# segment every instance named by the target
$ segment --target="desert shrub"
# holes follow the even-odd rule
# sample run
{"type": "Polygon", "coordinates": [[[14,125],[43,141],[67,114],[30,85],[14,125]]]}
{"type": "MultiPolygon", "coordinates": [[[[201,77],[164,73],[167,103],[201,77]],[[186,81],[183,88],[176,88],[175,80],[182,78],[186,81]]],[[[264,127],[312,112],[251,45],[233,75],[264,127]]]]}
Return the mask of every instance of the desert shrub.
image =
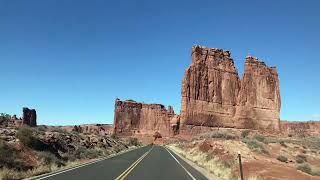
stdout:
{"type": "Polygon", "coordinates": [[[6,167],[11,169],[22,170],[26,170],[30,168],[30,167],[26,165],[22,162],[18,160],[18,151],[13,148],[7,145],[5,142],[1,141],[0,142],[0,168],[2,168],[6,167]]]}
{"type": "Polygon", "coordinates": [[[287,162],[288,160],[288,158],[282,155],[281,155],[277,157],[277,161],[278,160],[282,162],[287,162]]]}
{"type": "Polygon", "coordinates": [[[75,153],[75,157],[78,159],[92,159],[97,158],[103,154],[103,152],[101,150],[97,149],[88,149],[83,147],[79,147],[76,151],[75,153]]]}
{"type": "Polygon", "coordinates": [[[255,139],[252,139],[246,138],[241,141],[244,142],[250,149],[260,153],[266,153],[267,155],[268,151],[265,148],[264,146],[265,145],[255,139]]]}
{"type": "Polygon", "coordinates": [[[129,145],[132,146],[139,146],[139,143],[137,138],[130,138],[129,141],[129,145]]]}
{"type": "Polygon", "coordinates": [[[211,138],[217,138],[230,140],[238,138],[234,135],[230,134],[226,132],[215,132],[211,134],[211,138]]]}
{"type": "Polygon", "coordinates": [[[307,164],[301,164],[303,165],[299,165],[297,168],[297,170],[299,170],[306,173],[311,174],[312,172],[312,171],[311,167],[307,164]]]}
{"type": "Polygon", "coordinates": [[[246,138],[250,133],[250,131],[249,130],[245,130],[241,132],[241,136],[242,138],[246,138]]]}
{"type": "Polygon", "coordinates": [[[266,143],[266,138],[264,136],[260,135],[255,135],[254,138],[255,139],[260,142],[266,143]]]}
{"type": "Polygon", "coordinates": [[[12,117],[8,114],[4,113],[0,113],[0,122],[10,120],[11,118],[12,117]]]}
{"type": "Polygon", "coordinates": [[[7,166],[11,167],[14,166],[16,155],[16,153],[14,149],[10,147],[4,142],[0,141],[0,168],[2,164],[3,166],[7,166]]]}
{"type": "Polygon", "coordinates": [[[214,159],[214,155],[212,153],[208,153],[207,155],[206,153],[206,161],[208,161],[212,159],[214,159]]]}
{"type": "Polygon", "coordinates": [[[33,132],[31,128],[26,126],[21,126],[23,127],[20,127],[16,134],[16,136],[20,141],[23,144],[29,147],[32,147],[35,143],[36,139],[33,135],[33,132]]]}
{"type": "Polygon", "coordinates": [[[45,151],[42,151],[38,152],[38,158],[40,158],[43,162],[46,165],[55,164],[59,166],[60,168],[60,166],[64,166],[66,164],[63,161],[58,158],[52,153],[45,151]]]}
{"type": "Polygon", "coordinates": [[[312,175],[315,176],[320,176],[320,171],[318,170],[316,171],[312,171],[312,175]]]}
{"type": "Polygon", "coordinates": [[[306,162],[307,162],[306,156],[301,154],[300,154],[296,156],[296,162],[300,164],[306,162]]]}

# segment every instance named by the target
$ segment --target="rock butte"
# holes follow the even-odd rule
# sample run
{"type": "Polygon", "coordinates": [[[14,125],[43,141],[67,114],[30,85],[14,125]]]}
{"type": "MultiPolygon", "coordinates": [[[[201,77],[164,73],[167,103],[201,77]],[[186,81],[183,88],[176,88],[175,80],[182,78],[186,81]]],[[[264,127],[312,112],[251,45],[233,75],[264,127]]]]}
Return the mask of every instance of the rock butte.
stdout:
{"type": "Polygon", "coordinates": [[[115,104],[114,127],[114,133],[117,134],[129,135],[138,134],[153,134],[158,131],[162,136],[168,136],[175,133],[174,128],[176,124],[171,125],[172,121],[178,118],[174,113],[173,109],[170,105],[167,110],[163,105],[159,104],[147,104],[141,103],[131,100],[121,101],[118,99],[116,99],[115,104]]]}
{"type": "Polygon", "coordinates": [[[278,74],[275,68],[270,68],[263,62],[249,55],[245,61],[245,70],[242,80],[240,80],[237,70],[234,65],[234,62],[229,51],[224,51],[221,49],[209,48],[201,46],[193,46],[192,51],[192,63],[186,71],[183,79],[182,86],[181,120],[181,124],[184,125],[215,127],[248,128],[248,129],[279,130],[280,100],[280,94],[278,74]]]}
{"type": "Polygon", "coordinates": [[[198,133],[209,130],[213,127],[241,128],[277,132],[282,131],[285,133],[289,133],[293,131],[303,131],[319,133],[319,123],[313,122],[302,123],[288,122],[280,122],[280,110],[281,106],[280,89],[278,74],[275,67],[269,67],[263,62],[252,56],[247,56],[245,60],[245,68],[242,80],[240,80],[239,76],[230,52],[221,49],[211,48],[196,45],[192,47],[192,63],[186,70],[182,83],[181,96],[182,96],[180,116],[175,114],[171,106],[167,110],[162,104],[147,104],[136,102],[131,100],[121,101],[117,98],[115,104],[114,127],[113,133],[125,135],[142,134],[153,134],[156,132],[160,132],[162,136],[169,136],[177,134],[189,134],[198,133]]]}

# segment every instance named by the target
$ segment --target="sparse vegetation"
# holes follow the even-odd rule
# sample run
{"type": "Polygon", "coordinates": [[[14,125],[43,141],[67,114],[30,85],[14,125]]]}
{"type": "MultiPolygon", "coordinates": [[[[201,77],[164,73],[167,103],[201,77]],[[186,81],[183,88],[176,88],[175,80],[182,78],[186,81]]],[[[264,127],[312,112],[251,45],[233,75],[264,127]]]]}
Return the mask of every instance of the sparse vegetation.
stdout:
{"type": "Polygon", "coordinates": [[[265,143],[267,142],[265,137],[261,135],[255,135],[254,138],[255,139],[260,142],[265,143]]]}
{"type": "Polygon", "coordinates": [[[230,140],[238,138],[236,136],[227,132],[214,132],[211,134],[211,138],[217,138],[230,140]]]}
{"type": "Polygon", "coordinates": [[[16,136],[20,141],[23,145],[30,147],[33,147],[34,146],[36,142],[36,138],[33,136],[33,132],[32,129],[26,126],[21,126],[23,127],[20,127],[16,135],[16,136]]]}
{"type": "Polygon", "coordinates": [[[296,156],[296,162],[300,164],[303,163],[307,162],[306,156],[301,154],[300,154],[296,156]]]}
{"type": "Polygon", "coordinates": [[[250,133],[250,131],[249,130],[245,130],[241,132],[241,136],[242,138],[246,138],[250,133]]]}
{"type": "Polygon", "coordinates": [[[246,144],[247,144],[248,147],[253,150],[260,153],[264,153],[267,154],[268,152],[264,146],[265,145],[255,139],[252,139],[246,138],[241,141],[244,142],[246,144]]]}
{"type": "Polygon", "coordinates": [[[92,159],[97,158],[103,155],[103,151],[102,151],[99,149],[89,149],[82,147],[81,147],[77,149],[75,153],[75,157],[78,159],[92,159]]]}
{"type": "Polygon", "coordinates": [[[277,157],[277,161],[278,160],[282,162],[287,162],[288,160],[289,159],[285,156],[281,155],[277,157]]]}
{"type": "Polygon", "coordinates": [[[297,170],[299,170],[308,174],[312,174],[312,170],[310,166],[308,165],[310,164],[305,164],[307,163],[300,165],[297,167],[297,170]]]}
{"type": "Polygon", "coordinates": [[[137,138],[130,138],[129,141],[129,145],[134,146],[139,146],[140,143],[139,142],[137,138]]]}

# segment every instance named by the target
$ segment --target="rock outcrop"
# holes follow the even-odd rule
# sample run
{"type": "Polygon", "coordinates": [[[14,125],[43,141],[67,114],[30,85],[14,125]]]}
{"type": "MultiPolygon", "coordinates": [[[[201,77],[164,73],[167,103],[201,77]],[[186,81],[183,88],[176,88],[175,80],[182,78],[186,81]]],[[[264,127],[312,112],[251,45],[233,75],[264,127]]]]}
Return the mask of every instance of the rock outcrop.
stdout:
{"type": "Polygon", "coordinates": [[[280,88],[278,75],[277,70],[273,67],[268,67],[265,63],[258,60],[258,59],[251,56],[247,56],[245,63],[245,69],[241,83],[241,87],[238,98],[236,116],[235,118],[240,125],[240,127],[255,129],[264,129],[279,130],[280,114],[281,99],[280,98],[280,88]]]}
{"type": "Polygon", "coordinates": [[[245,63],[245,70],[242,81],[240,79],[237,70],[234,65],[234,62],[229,51],[223,51],[222,49],[210,48],[199,46],[193,46],[192,51],[192,63],[186,71],[182,84],[182,97],[180,122],[182,126],[196,126],[245,128],[260,129],[279,130],[280,95],[278,74],[275,68],[270,68],[264,63],[255,58],[248,56],[245,63]]]}
{"type": "Polygon", "coordinates": [[[168,136],[173,132],[172,127],[170,123],[172,118],[177,118],[174,113],[173,109],[170,105],[167,110],[163,105],[159,104],[147,104],[141,103],[131,100],[121,101],[118,99],[116,99],[115,104],[114,127],[114,133],[117,134],[128,135],[141,134],[145,134],[152,135],[156,132],[160,133],[163,136],[168,136]]]}
{"type": "Polygon", "coordinates": [[[207,48],[200,46],[194,46],[192,49],[192,63],[188,69],[186,70],[182,84],[181,122],[180,124],[200,126],[222,126],[231,127],[235,126],[233,120],[236,109],[237,99],[240,88],[240,81],[237,70],[234,66],[234,63],[230,56],[230,52],[219,49],[207,48]]]}
{"type": "Polygon", "coordinates": [[[33,127],[37,126],[36,120],[37,118],[36,111],[35,109],[31,109],[24,107],[23,110],[22,125],[27,125],[33,127]]]}
{"type": "Polygon", "coordinates": [[[283,134],[292,135],[303,135],[301,136],[310,135],[320,135],[320,121],[308,121],[304,122],[298,121],[280,121],[280,127],[281,131],[283,134]]]}

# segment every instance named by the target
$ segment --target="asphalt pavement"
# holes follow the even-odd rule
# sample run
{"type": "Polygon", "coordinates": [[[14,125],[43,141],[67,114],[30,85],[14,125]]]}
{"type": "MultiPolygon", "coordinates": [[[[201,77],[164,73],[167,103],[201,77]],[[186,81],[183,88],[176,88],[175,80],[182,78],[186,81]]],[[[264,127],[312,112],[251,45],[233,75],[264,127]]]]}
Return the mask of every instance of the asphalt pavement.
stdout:
{"type": "Polygon", "coordinates": [[[168,149],[162,146],[148,145],[107,159],[73,169],[39,177],[36,179],[57,180],[114,180],[121,180],[125,179],[132,180],[160,180],[164,179],[169,180],[189,180],[195,179],[199,180],[206,179],[204,176],[168,149]]]}

